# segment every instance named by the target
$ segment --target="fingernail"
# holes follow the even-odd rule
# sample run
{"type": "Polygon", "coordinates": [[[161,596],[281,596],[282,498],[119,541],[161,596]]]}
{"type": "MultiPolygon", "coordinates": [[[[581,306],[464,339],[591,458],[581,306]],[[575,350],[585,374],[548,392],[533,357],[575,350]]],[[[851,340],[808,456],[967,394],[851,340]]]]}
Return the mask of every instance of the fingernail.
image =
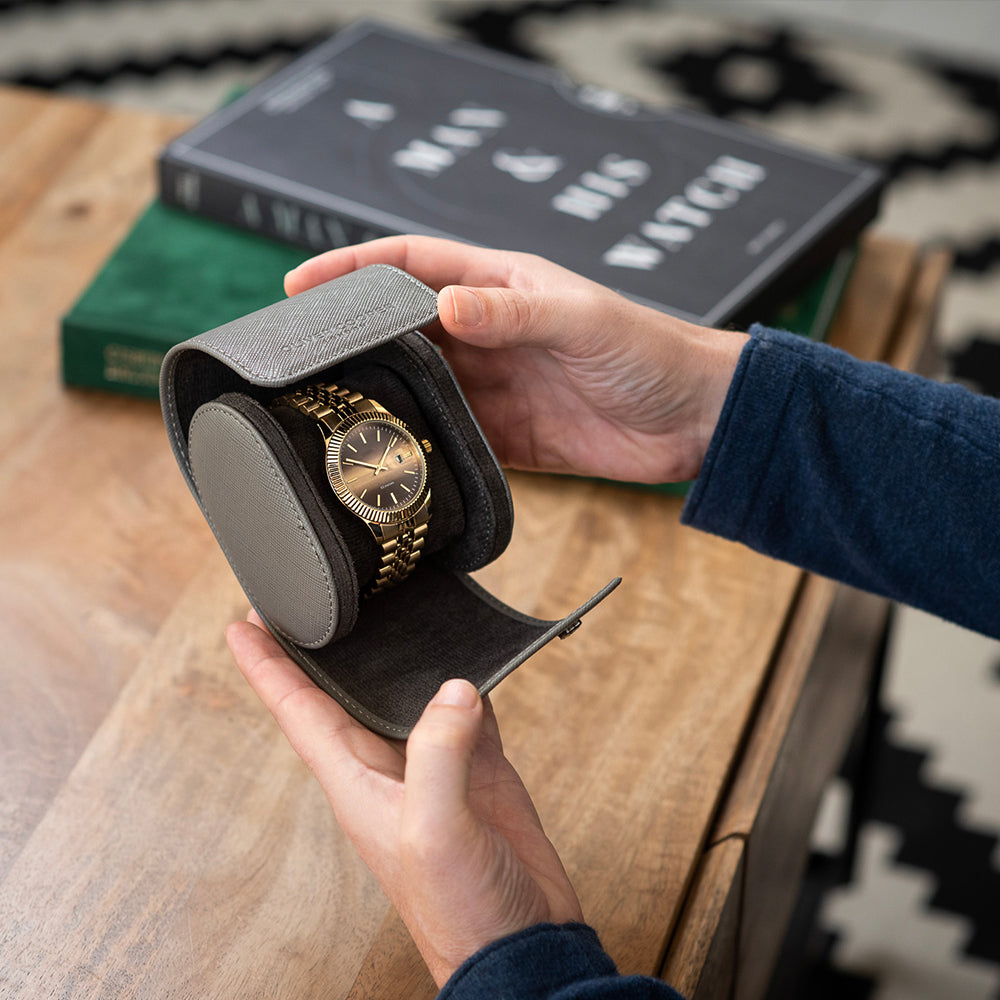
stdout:
{"type": "Polygon", "coordinates": [[[459,325],[467,327],[476,327],[483,319],[483,305],[478,295],[469,289],[459,286],[450,288],[455,321],[459,325]]]}
{"type": "Polygon", "coordinates": [[[470,709],[475,706],[479,698],[477,689],[468,681],[460,679],[455,679],[444,682],[434,699],[437,704],[470,709]]]}

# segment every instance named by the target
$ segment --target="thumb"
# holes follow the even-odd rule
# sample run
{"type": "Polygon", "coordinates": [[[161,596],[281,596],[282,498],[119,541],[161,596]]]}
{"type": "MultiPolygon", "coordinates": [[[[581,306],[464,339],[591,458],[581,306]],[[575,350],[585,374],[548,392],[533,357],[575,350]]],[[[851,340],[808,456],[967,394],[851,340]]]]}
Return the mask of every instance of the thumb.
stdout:
{"type": "Polygon", "coordinates": [[[529,294],[512,287],[472,287],[453,284],[442,289],[438,296],[438,314],[440,322],[448,333],[463,341],[479,346],[495,348],[528,345],[538,347],[566,350],[581,322],[590,325],[593,321],[589,303],[584,304],[575,297],[565,299],[551,295],[529,294]]]}
{"type": "Polygon", "coordinates": [[[465,680],[455,679],[446,682],[427,706],[407,741],[403,822],[410,835],[420,841],[441,844],[453,827],[454,821],[467,817],[469,785],[474,752],[482,728],[483,716],[482,702],[474,685],[465,680]]]}

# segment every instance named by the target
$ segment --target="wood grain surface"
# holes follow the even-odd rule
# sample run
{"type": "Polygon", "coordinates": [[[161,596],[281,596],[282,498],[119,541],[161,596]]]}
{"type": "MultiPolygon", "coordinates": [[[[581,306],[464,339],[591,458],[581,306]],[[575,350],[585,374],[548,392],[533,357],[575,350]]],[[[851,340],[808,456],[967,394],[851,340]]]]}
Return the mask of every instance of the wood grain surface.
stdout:
{"type": "Polygon", "coordinates": [[[661,977],[690,1000],[709,1000],[732,997],[738,967],[744,904],[745,840],[737,835],[712,845],[705,851],[674,938],[671,942],[660,972],[661,977]]]}
{"type": "MultiPolygon", "coordinates": [[[[173,464],[156,404],[61,388],[58,375],[58,321],[151,196],[155,151],[184,123],[20,92],[0,91],[0,307],[4,316],[0,453],[0,624],[5,638],[0,683],[0,994],[6,997],[356,997],[433,995],[433,987],[394,911],[337,830],[322,795],[236,673],[222,642],[223,628],[247,606],[173,464]]],[[[510,476],[515,508],[514,538],[506,553],[476,576],[495,594],[530,614],[556,619],[618,574],[625,582],[568,641],[550,644],[502,684],[493,695],[509,755],[521,772],[599,935],[624,972],[684,971],[700,1000],[734,975],[726,960],[744,902],[732,882],[746,864],[744,836],[753,825],[756,784],[739,799],[744,756],[761,726],[768,754],[787,716],[760,717],[789,636],[801,635],[796,662],[806,662],[829,609],[826,584],[809,603],[802,572],[679,525],[679,499],[599,482],[518,474],[510,476]]],[[[890,241],[867,240],[838,328],[852,350],[881,352],[886,344],[870,341],[874,315],[896,315],[909,290],[917,252],[890,241]]],[[[753,780],[766,782],[767,765],[758,760],[753,780]]]]}
{"type": "Polygon", "coordinates": [[[6,877],[0,899],[0,927],[5,928],[1,980],[8,996],[145,997],[165,995],[269,997],[342,995],[353,979],[367,940],[378,930],[388,903],[337,827],[324,797],[233,666],[223,641],[222,626],[245,613],[246,602],[221,554],[212,552],[171,612],[6,877]]]}
{"type": "Polygon", "coordinates": [[[144,650],[209,549],[210,536],[173,467],[156,405],[64,390],[59,381],[58,321],[129,227],[153,189],[152,156],[181,123],[147,115],[108,111],[83,101],[57,100],[26,92],[2,91],[0,95],[0,312],[3,318],[0,390],[0,626],[4,639],[0,692],[2,754],[0,758],[0,876],[8,868],[119,693],[144,650]]]}
{"type": "MultiPolygon", "coordinates": [[[[823,788],[838,766],[869,693],[869,683],[887,617],[888,602],[806,574],[785,632],[777,646],[769,680],[712,831],[702,868],[713,866],[709,875],[699,870],[699,880],[687,901],[684,922],[672,942],[662,976],[682,975],[678,957],[696,953],[709,939],[717,952],[720,938],[731,933],[736,971],[731,983],[694,966],[698,997],[736,997],[740,1000],[757,1000],[767,988],[807,858],[810,830],[823,788]],[[744,845],[740,868],[732,864],[729,895],[719,883],[725,877],[714,851],[737,840],[744,845]],[[737,931],[729,932],[732,922],[721,904],[736,896],[741,900],[737,931]]],[[[919,256],[915,247],[871,238],[865,243],[865,269],[856,273],[830,335],[832,342],[868,359],[886,358],[899,367],[914,368],[929,337],[949,259],[942,251],[919,256]],[[868,338],[860,337],[853,323],[862,316],[869,316],[868,338]]]]}

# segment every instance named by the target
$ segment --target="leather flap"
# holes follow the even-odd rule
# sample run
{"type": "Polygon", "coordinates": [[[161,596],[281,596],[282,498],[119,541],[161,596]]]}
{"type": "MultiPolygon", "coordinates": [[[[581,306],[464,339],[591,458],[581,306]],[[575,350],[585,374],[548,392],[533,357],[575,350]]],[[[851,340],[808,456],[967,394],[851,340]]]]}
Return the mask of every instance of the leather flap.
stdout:
{"type": "Polygon", "coordinates": [[[196,337],[170,351],[164,363],[164,377],[170,379],[175,351],[198,349],[221,360],[253,385],[278,388],[309,376],[336,362],[370,349],[435,321],[437,296],[430,288],[397,268],[386,265],[371,265],[273,304],[196,337]]]}

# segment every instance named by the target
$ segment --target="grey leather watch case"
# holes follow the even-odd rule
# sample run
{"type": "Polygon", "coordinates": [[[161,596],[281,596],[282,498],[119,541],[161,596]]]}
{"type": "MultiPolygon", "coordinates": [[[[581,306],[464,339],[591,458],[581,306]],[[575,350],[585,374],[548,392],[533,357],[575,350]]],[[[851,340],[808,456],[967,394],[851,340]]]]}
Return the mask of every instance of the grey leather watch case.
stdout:
{"type": "Polygon", "coordinates": [[[405,737],[443,680],[459,675],[471,680],[483,694],[551,639],[572,633],[583,615],[618,584],[616,579],[560,621],[538,620],[505,605],[467,576],[499,555],[509,543],[514,515],[508,485],[447,364],[419,329],[436,319],[436,293],[397,268],[377,264],[339,278],[188,340],[169,351],[162,366],[160,389],[165,424],[178,464],[250,601],[282,646],[312,679],[369,728],[391,737],[405,737]],[[434,445],[428,458],[433,503],[424,552],[414,572],[398,586],[368,598],[358,598],[374,572],[378,553],[369,529],[337,501],[325,477],[322,439],[310,418],[286,408],[270,409],[268,404],[291,387],[317,381],[335,381],[376,399],[434,445]]]}

